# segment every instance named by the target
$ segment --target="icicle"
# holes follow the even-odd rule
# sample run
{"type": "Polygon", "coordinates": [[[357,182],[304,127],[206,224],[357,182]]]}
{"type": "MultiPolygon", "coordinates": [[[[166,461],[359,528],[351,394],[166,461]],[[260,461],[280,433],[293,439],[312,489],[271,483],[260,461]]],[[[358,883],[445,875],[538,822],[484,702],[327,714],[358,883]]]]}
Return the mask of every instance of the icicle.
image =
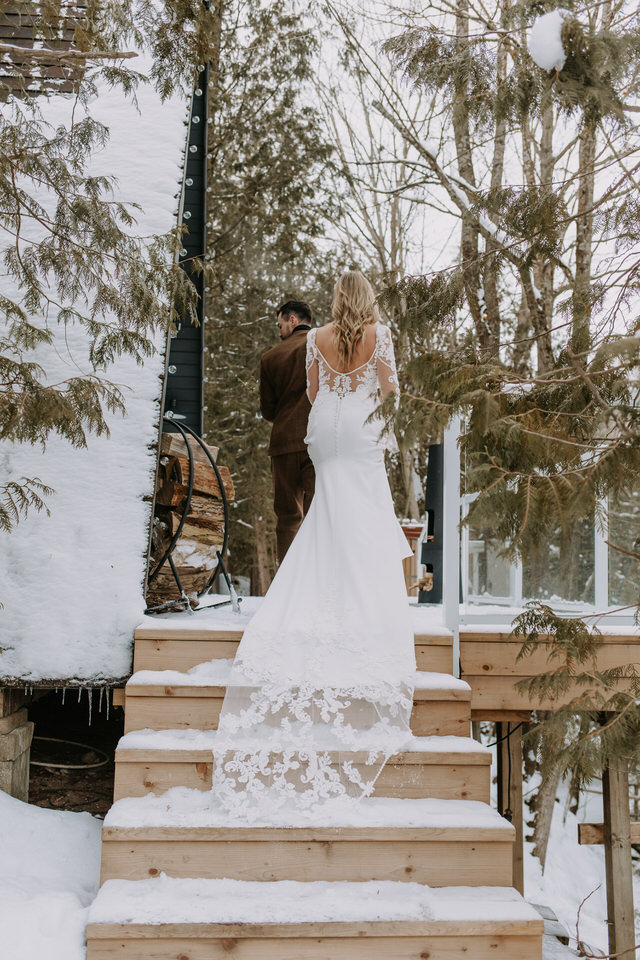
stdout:
{"type": "Polygon", "coordinates": [[[25,684],[24,691],[24,695],[27,696],[28,694],[28,688],[25,684]]]}
{"type": "Polygon", "coordinates": [[[78,703],[80,703],[81,699],[82,687],[78,687],[78,703]]]}
{"type": "Polygon", "coordinates": [[[62,704],[64,707],[65,702],[66,688],[65,686],[62,690],[62,704]]]}
{"type": "Polygon", "coordinates": [[[109,719],[110,697],[110,692],[111,691],[107,690],[106,697],[106,716],[107,722],[109,719]]]}
{"type": "Polygon", "coordinates": [[[103,699],[104,688],[100,686],[99,691],[99,702],[98,707],[99,713],[102,713],[102,709],[103,699]]]}
{"type": "Polygon", "coordinates": [[[92,719],[92,708],[93,692],[91,688],[87,688],[88,704],[88,723],[91,727],[92,719]]]}

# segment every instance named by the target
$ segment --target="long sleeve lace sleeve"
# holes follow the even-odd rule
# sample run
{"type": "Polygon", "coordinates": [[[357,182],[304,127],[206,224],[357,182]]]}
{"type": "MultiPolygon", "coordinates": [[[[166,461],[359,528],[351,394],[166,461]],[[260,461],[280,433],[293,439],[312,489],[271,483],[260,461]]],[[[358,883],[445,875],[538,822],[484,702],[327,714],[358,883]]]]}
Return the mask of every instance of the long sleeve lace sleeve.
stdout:
{"type": "Polygon", "coordinates": [[[383,400],[387,397],[389,393],[399,394],[399,385],[394,352],[393,345],[389,328],[381,325],[379,328],[379,343],[377,355],[377,367],[378,379],[383,400]]]}
{"type": "Polygon", "coordinates": [[[318,393],[319,385],[319,380],[318,359],[316,355],[315,344],[315,330],[310,330],[307,336],[306,343],[306,375],[307,385],[306,390],[309,401],[312,405],[318,393]]]}

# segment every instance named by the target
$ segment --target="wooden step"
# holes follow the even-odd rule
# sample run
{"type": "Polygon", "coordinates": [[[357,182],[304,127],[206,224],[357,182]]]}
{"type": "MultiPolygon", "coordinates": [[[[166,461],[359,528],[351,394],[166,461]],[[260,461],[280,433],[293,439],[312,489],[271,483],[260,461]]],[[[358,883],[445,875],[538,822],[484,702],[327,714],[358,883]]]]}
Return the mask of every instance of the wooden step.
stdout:
{"type": "Polygon", "coordinates": [[[165,873],[169,876],[271,881],[282,880],[413,881],[439,886],[509,886],[512,882],[512,846],[515,828],[485,804],[474,801],[369,799],[339,809],[327,803],[306,816],[278,814],[273,819],[249,826],[216,810],[211,794],[177,788],[162,796],[120,800],[108,811],[103,830],[101,879],[144,879],[165,873]]]}
{"type": "MultiPolygon", "coordinates": [[[[183,672],[209,660],[234,657],[245,627],[253,614],[258,608],[261,598],[243,598],[240,615],[234,615],[230,608],[202,611],[194,615],[170,614],[159,617],[148,617],[136,628],[134,636],[134,671],[171,669],[183,672]]],[[[440,622],[440,610],[412,604],[410,608],[414,627],[417,670],[448,673],[452,670],[453,643],[452,634],[440,622]]]]}
{"type": "MultiPolygon", "coordinates": [[[[406,751],[390,758],[376,782],[375,797],[463,799],[489,802],[491,753],[473,740],[461,737],[414,738],[406,751]]],[[[133,732],[122,738],[116,750],[114,801],[126,797],[140,797],[148,793],[161,794],[178,785],[200,790],[210,790],[211,785],[216,732],[182,731],[155,731],[133,732]]]]}
{"type": "Polygon", "coordinates": [[[87,960],[139,960],[143,957],[155,960],[226,960],[231,956],[243,960],[375,960],[463,960],[541,960],[543,922],[538,913],[509,888],[475,890],[451,888],[437,891],[414,883],[254,883],[229,880],[181,880],[163,877],[133,884],[115,880],[106,882],[91,908],[87,930],[87,960]]]}
{"type": "MultiPolygon", "coordinates": [[[[134,671],[171,669],[181,671],[186,671],[203,662],[214,659],[233,658],[236,653],[243,631],[218,631],[213,637],[210,630],[204,636],[186,639],[164,638],[140,636],[137,629],[134,644],[134,671]]],[[[418,635],[414,636],[417,668],[421,670],[446,673],[452,670],[452,642],[450,636],[418,635]]]]}
{"type": "MultiPolygon", "coordinates": [[[[174,671],[143,671],[133,675],[125,687],[125,732],[144,729],[162,730],[190,728],[200,730],[216,729],[225,691],[224,677],[228,675],[229,661],[221,660],[206,664],[187,674],[174,671]],[[216,682],[216,673],[220,673],[220,680],[216,682]]],[[[469,736],[471,689],[465,682],[444,674],[417,672],[411,727],[414,736],[469,736]]]]}

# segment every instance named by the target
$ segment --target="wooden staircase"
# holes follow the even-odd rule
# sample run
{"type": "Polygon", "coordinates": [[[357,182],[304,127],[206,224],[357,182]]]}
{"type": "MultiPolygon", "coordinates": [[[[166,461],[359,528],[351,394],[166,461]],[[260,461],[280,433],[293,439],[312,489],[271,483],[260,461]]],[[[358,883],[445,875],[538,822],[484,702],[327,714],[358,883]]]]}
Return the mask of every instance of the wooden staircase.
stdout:
{"type": "Polygon", "coordinates": [[[217,721],[224,692],[225,671],[239,639],[235,631],[197,628],[198,636],[136,636],[135,672],[125,690],[126,730],[116,753],[115,803],[104,822],[101,888],[87,927],[88,960],[120,957],[124,960],[365,960],[541,960],[543,921],[511,886],[514,828],[489,807],[490,753],[469,738],[471,692],[468,685],[443,672],[426,672],[427,649],[439,668],[445,668],[446,638],[416,636],[416,649],[421,648],[412,717],[413,741],[387,764],[376,785],[375,796],[345,810],[338,822],[321,811],[310,821],[239,826],[216,808],[210,793],[217,721]]]}

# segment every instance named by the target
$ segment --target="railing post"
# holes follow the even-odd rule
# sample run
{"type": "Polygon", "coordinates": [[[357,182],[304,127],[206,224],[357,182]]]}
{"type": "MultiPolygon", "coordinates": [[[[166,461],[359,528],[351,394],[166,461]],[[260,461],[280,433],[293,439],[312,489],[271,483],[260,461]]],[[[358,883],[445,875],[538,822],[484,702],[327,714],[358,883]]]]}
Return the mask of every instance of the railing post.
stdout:
{"type": "Polygon", "coordinates": [[[453,675],[459,676],[460,653],[459,646],[460,567],[460,456],[458,444],[461,426],[459,417],[455,417],[444,432],[443,507],[443,612],[444,624],[453,634],[453,675]]]}

